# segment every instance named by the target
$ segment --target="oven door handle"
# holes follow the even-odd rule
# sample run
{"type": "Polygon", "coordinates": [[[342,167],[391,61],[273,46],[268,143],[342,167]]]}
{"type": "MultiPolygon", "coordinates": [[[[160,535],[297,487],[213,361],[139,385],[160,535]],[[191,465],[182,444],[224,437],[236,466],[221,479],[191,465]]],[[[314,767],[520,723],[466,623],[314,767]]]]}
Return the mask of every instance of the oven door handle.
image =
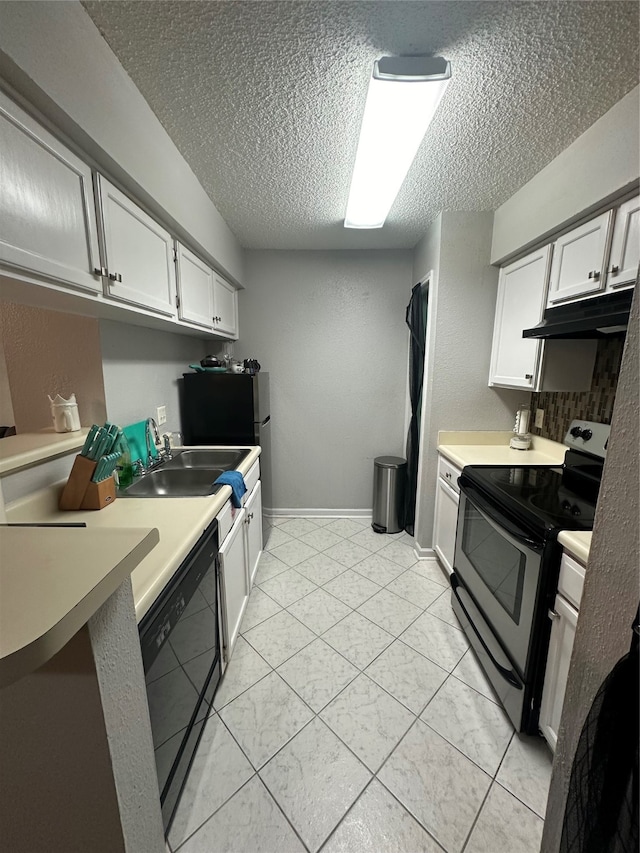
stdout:
{"type": "Polygon", "coordinates": [[[465,615],[470,626],[493,664],[498,671],[507,682],[518,689],[522,689],[522,683],[518,678],[512,669],[508,669],[498,662],[494,654],[489,647],[487,643],[478,630],[474,621],[458,592],[458,588],[470,597],[454,573],[450,578],[453,593],[456,597],[458,603],[465,615]]]}
{"type": "Polygon", "coordinates": [[[540,553],[543,549],[543,543],[530,538],[507,517],[494,506],[481,497],[478,491],[465,480],[461,477],[459,481],[460,488],[470,501],[488,520],[492,521],[505,531],[515,540],[531,550],[540,553]]]}

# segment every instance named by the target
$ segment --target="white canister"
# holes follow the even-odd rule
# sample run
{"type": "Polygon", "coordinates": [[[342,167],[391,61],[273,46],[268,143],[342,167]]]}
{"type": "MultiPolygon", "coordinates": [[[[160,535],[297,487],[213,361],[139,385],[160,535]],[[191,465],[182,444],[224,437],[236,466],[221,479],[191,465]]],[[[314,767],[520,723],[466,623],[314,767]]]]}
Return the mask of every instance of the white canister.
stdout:
{"type": "Polygon", "coordinates": [[[78,407],[76,401],[75,394],[71,394],[70,399],[64,399],[58,393],[54,398],[48,396],[55,431],[60,433],[76,431],[81,429],[78,407]]]}

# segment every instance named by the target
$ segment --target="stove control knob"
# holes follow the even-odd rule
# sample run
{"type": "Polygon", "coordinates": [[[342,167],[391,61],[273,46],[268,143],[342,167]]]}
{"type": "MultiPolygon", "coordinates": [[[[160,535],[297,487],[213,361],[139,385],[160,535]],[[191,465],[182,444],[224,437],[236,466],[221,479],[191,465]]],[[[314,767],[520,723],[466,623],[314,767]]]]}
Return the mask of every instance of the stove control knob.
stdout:
{"type": "Polygon", "coordinates": [[[571,428],[570,433],[573,437],[577,438],[582,437],[583,433],[582,429],[578,426],[571,428]]]}
{"type": "Polygon", "coordinates": [[[562,509],[566,511],[571,509],[571,505],[569,501],[565,499],[566,500],[563,500],[561,505],[562,509]]]}
{"type": "Polygon", "coordinates": [[[584,441],[588,441],[592,436],[593,434],[591,430],[587,428],[582,431],[582,437],[584,441]]]}
{"type": "Polygon", "coordinates": [[[579,507],[578,506],[574,504],[571,508],[571,512],[572,516],[576,517],[581,515],[581,511],[579,507]]]}

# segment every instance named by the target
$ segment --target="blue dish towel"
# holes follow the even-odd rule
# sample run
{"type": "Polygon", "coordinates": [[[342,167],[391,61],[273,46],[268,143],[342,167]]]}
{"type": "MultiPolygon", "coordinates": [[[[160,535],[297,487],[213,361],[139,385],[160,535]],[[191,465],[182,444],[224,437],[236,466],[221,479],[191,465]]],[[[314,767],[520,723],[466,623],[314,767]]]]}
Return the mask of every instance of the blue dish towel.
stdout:
{"type": "Polygon", "coordinates": [[[243,475],[238,471],[225,471],[216,480],[214,484],[218,484],[229,485],[232,489],[232,503],[234,507],[239,508],[242,504],[241,499],[247,490],[243,475]]]}

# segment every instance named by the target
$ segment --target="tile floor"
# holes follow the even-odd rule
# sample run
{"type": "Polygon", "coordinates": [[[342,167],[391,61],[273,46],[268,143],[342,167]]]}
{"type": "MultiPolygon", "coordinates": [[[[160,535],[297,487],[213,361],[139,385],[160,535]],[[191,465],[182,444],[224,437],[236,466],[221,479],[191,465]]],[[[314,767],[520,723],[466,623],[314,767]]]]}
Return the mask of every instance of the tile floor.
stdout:
{"type": "Polygon", "coordinates": [[[408,535],[375,535],[366,519],[277,519],[260,565],[234,653],[217,694],[169,838],[170,850],[182,853],[429,853],[538,853],[551,768],[551,755],[543,741],[515,734],[469,648],[450,606],[446,577],[435,560],[417,562],[408,535]]]}

